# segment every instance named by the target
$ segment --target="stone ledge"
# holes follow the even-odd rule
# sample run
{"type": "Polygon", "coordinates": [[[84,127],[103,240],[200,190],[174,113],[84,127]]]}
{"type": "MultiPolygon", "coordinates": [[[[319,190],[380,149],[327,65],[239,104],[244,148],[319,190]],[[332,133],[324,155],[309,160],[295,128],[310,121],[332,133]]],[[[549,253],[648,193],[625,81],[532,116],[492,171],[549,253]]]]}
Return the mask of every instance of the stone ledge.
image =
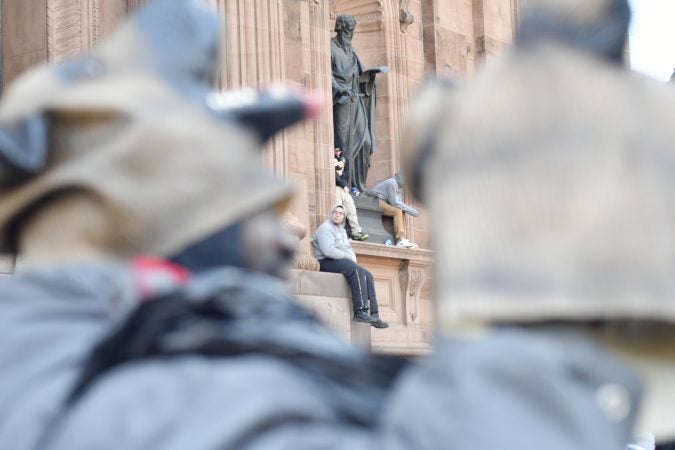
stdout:
{"type": "Polygon", "coordinates": [[[434,252],[430,250],[416,248],[414,249],[403,248],[392,246],[386,246],[381,244],[371,243],[366,241],[360,242],[352,241],[351,244],[354,250],[357,255],[364,255],[389,258],[402,259],[408,259],[423,262],[433,263],[434,252]]]}
{"type": "Polygon", "coordinates": [[[295,295],[316,296],[326,297],[351,298],[351,294],[348,283],[342,274],[315,271],[297,270],[291,270],[291,284],[290,289],[295,295]]]}
{"type": "Polygon", "coordinates": [[[431,345],[427,344],[400,345],[383,343],[377,343],[376,349],[376,353],[380,354],[413,357],[417,357],[429,354],[432,349],[431,345]]]}

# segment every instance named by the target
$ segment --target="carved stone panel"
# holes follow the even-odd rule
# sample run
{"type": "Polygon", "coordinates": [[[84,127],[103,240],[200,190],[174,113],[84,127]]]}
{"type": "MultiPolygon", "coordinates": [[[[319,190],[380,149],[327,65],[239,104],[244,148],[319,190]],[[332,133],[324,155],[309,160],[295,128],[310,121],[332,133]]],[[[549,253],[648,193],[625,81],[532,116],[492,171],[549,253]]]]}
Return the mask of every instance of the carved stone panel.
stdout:
{"type": "Polygon", "coordinates": [[[390,323],[390,328],[371,331],[372,347],[374,351],[382,353],[418,355],[429,351],[432,338],[435,313],[432,288],[431,252],[423,250],[406,250],[365,243],[354,243],[353,246],[357,254],[358,262],[369,270],[373,274],[381,319],[390,323]]]}
{"type": "Polygon", "coordinates": [[[381,0],[331,0],[331,21],[333,25],[338,14],[348,14],[354,16],[358,23],[357,33],[361,33],[382,30],[384,21],[384,2],[381,0]]]}

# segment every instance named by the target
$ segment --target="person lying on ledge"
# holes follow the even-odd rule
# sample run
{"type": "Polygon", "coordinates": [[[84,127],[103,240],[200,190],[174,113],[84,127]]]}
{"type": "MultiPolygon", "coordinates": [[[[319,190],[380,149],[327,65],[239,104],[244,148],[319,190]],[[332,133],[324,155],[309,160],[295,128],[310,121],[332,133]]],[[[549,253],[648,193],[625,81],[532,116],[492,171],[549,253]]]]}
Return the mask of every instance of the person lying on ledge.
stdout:
{"type": "Polygon", "coordinates": [[[394,229],[396,241],[396,246],[407,248],[416,248],[419,246],[406,238],[406,230],[404,217],[404,213],[408,214],[414,217],[419,216],[419,211],[413,207],[408,205],[403,202],[400,191],[404,186],[402,174],[397,173],[392,177],[384,180],[374,186],[370,192],[372,196],[379,198],[379,206],[383,211],[383,215],[394,218],[394,229]]]}

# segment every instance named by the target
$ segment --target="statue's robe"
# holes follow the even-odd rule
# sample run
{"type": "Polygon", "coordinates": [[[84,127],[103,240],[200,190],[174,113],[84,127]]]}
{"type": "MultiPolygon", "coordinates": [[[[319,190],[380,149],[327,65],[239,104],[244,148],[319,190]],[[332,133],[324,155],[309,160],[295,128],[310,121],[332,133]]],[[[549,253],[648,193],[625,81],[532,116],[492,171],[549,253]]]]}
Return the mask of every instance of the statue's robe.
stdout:
{"type": "Polygon", "coordinates": [[[375,76],[373,75],[363,82],[359,82],[364,70],[361,62],[351,46],[345,48],[341,46],[337,38],[331,38],[331,59],[333,102],[333,114],[335,142],[343,145],[343,154],[347,160],[350,185],[364,192],[372,152],[375,148],[375,76]],[[344,90],[354,93],[354,96],[342,96],[338,93],[344,90]]]}

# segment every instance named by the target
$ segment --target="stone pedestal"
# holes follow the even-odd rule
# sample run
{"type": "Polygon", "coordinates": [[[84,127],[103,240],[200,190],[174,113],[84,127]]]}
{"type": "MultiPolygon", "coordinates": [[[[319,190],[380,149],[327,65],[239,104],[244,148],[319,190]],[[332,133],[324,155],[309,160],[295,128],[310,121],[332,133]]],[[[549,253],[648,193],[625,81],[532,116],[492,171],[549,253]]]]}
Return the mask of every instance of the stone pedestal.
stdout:
{"type": "Polygon", "coordinates": [[[430,351],[435,322],[435,306],[433,298],[433,276],[432,272],[433,252],[422,249],[407,249],[387,246],[366,242],[351,242],[360,264],[367,268],[373,275],[378,301],[380,317],[391,324],[389,328],[370,332],[373,352],[400,355],[421,355],[430,351]]]}
{"type": "MultiPolygon", "coordinates": [[[[368,243],[384,244],[388,240],[394,243],[393,219],[382,215],[382,210],[379,206],[379,199],[361,195],[353,198],[357,211],[358,221],[362,228],[362,232],[369,235],[368,243]]],[[[347,233],[350,234],[350,228],[347,233]]]]}

